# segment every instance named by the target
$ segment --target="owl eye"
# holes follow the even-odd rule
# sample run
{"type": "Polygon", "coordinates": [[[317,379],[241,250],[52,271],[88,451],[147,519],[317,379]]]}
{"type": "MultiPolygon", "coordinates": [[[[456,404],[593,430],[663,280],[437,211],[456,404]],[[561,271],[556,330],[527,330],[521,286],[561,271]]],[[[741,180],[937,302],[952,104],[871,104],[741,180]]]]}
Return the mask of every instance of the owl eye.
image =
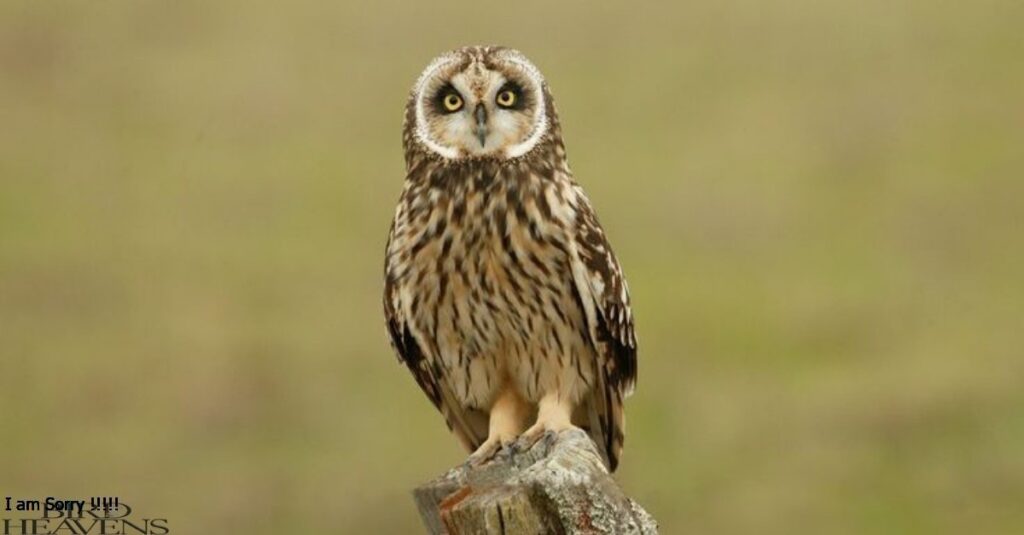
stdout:
{"type": "Polygon", "coordinates": [[[462,98],[458,95],[454,93],[449,93],[442,98],[442,103],[446,111],[451,112],[455,112],[462,108],[463,104],[462,98]]]}
{"type": "Polygon", "coordinates": [[[504,108],[511,108],[516,104],[517,100],[517,96],[514,90],[507,89],[498,93],[496,100],[498,105],[504,108]]]}

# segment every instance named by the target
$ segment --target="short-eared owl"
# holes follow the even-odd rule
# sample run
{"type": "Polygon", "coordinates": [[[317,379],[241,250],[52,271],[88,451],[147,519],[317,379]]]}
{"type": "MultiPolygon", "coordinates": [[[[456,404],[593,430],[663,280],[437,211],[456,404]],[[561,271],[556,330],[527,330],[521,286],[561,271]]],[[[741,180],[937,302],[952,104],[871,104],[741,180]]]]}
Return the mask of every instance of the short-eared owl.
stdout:
{"type": "Polygon", "coordinates": [[[403,137],[407,173],[386,249],[384,307],[391,341],[398,354],[464,446],[482,460],[521,435],[526,440],[574,426],[586,429],[614,471],[624,442],[623,398],[632,392],[636,377],[636,343],[627,287],[620,268],[588,200],[568,167],[557,114],[547,85],[537,68],[518,51],[499,47],[466,47],[445,54],[431,62],[415,84],[406,106],[403,137]]]}

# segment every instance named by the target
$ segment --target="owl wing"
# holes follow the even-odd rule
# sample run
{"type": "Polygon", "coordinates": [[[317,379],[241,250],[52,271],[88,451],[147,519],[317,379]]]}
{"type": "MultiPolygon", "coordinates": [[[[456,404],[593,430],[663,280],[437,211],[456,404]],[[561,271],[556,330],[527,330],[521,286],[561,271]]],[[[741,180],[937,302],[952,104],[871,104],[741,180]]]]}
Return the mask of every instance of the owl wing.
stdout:
{"type": "Polygon", "coordinates": [[[417,383],[437,409],[442,413],[449,428],[467,450],[472,451],[479,447],[486,438],[487,430],[487,418],[475,411],[468,410],[459,403],[444,377],[441,367],[423,351],[420,343],[413,334],[403,312],[394,274],[396,270],[393,264],[392,244],[394,237],[394,224],[388,239],[385,270],[385,283],[383,303],[388,335],[392,346],[399,360],[407,366],[417,383]]]}
{"type": "Polygon", "coordinates": [[[634,391],[637,375],[637,346],[628,288],[620,266],[588,200],[577,185],[578,197],[576,228],[572,259],[573,276],[585,315],[591,340],[597,352],[599,369],[598,386],[591,402],[600,432],[599,436],[611,469],[615,469],[623,447],[625,419],[622,400],[634,391]]]}

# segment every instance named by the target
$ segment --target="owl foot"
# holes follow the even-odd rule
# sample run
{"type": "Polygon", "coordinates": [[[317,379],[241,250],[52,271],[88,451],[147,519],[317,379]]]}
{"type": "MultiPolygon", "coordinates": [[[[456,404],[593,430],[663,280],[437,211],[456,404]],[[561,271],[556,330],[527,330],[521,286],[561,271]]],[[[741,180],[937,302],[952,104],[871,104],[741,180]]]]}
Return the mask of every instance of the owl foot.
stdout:
{"type": "Polygon", "coordinates": [[[520,432],[525,426],[529,411],[529,407],[511,384],[507,384],[496,397],[489,414],[489,428],[488,437],[470,456],[467,462],[470,466],[479,466],[493,459],[495,455],[504,450],[515,441],[520,432]]]}
{"type": "Polygon", "coordinates": [[[571,421],[572,405],[566,400],[560,398],[556,393],[547,395],[541,399],[538,405],[538,416],[535,424],[522,433],[516,444],[517,449],[529,449],[549,433],[553,435],[564,430],[575,428],[571,421]]]}
{"type": "Polygon", "coordinates": [[[467,466],[477,467],[487,463],[494,459],[497,454],[512,445],[515,441],[514,437],[495,436],[489,438],[478,448],[470,455],[466,462],[467,466]]]}
{"type": "Polygon", "coordinates": [[[515,442],[514,447],[519,451],[526,451],[532,448],[538,442],[543,439],[553,441],[559,432],[570,429],[574,429],[577,427],[568,422],[563,425],[549,426],[542,422],[538,422],[522,434],[515,442]]]}

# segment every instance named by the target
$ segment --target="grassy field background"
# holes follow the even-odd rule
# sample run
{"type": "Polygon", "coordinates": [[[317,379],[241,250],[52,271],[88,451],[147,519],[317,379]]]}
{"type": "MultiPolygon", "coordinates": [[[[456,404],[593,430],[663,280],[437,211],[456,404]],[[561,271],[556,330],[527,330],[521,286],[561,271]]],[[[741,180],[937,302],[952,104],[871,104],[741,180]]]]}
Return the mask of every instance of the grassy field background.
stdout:
{"type": "Polygon", "coordinates": [[[658,4],[526,1],[507,3],[103,1],[13,1],[0,3],[0,497],[117,495],[144,516],[167,517],[174,533],[414,533],[421,529],[407,490],[464,458],[440,418],[387,347],[380,303],[383,245],[403,176],[399,121],[409,86],[436,53],[467,43],[500,43],[519,48],[541,66],[555,94],[573,167],[601,215],[633,288],[641,347],[639,389],[628,405],[630,427],[619,480],[662,523],[663,533],[1021,533],[1024,515],[1024,3],[986,0],[972,3],[709,0],[658,4]]]}

